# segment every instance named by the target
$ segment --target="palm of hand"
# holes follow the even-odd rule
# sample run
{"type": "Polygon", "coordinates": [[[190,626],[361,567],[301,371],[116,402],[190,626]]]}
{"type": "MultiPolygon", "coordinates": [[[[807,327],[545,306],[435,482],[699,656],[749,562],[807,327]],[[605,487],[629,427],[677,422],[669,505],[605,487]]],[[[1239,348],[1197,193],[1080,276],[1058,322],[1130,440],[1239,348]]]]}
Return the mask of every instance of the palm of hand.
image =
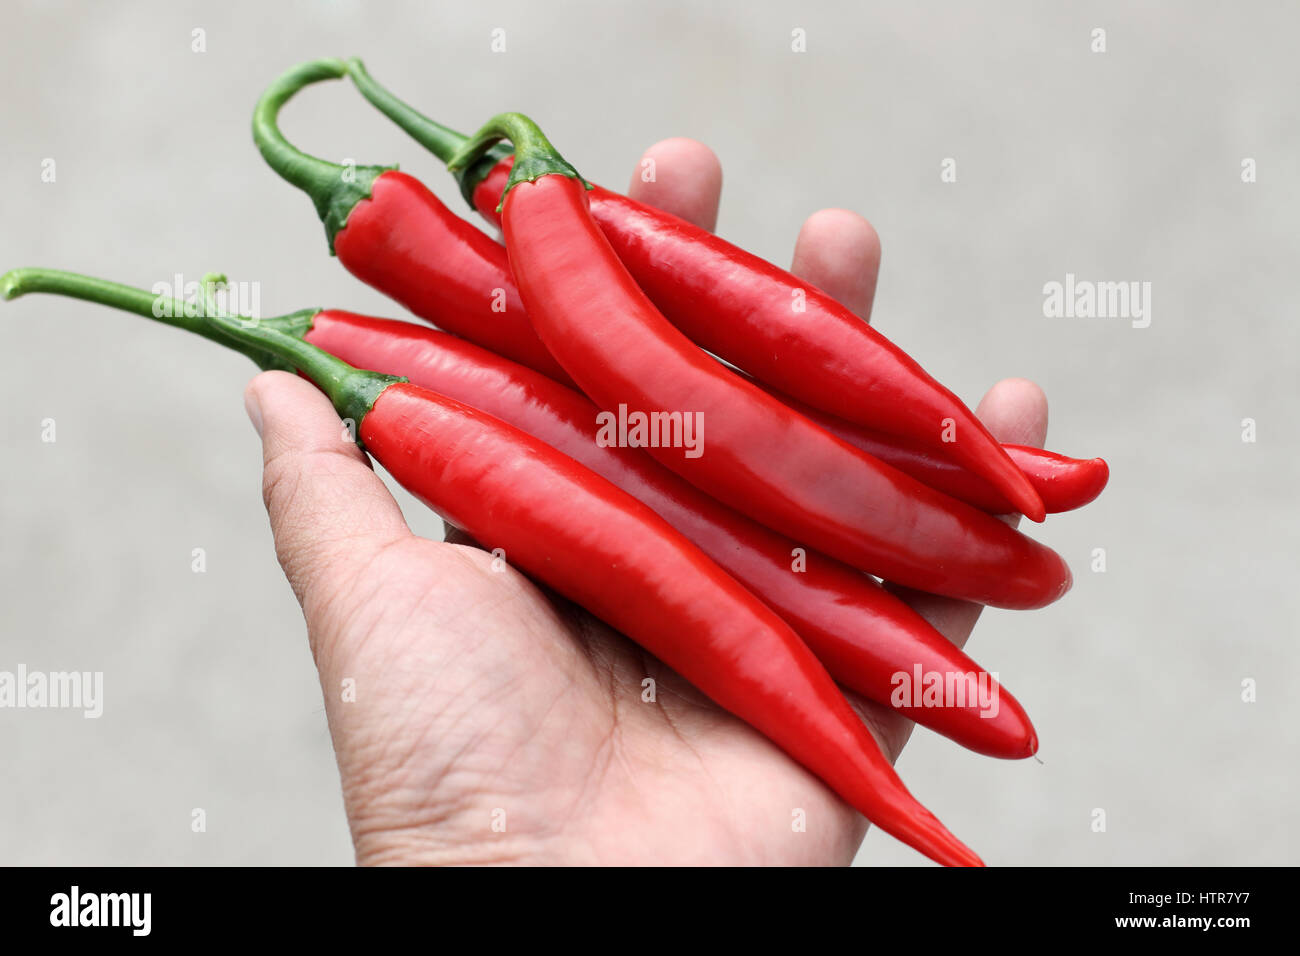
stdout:
{"type": "Polygon", "coordinates": [[[860,818],[756,732],[719,709],[635,645],[564,601],[557,605],[527,579],[476,548],[409,538],[388,548],[312,628],[330,718],[360,861],[652,863],[657,860],[811,863],[850,860],[865,828],[860,818]],[[808,833],[794,832],[790,822],[797,807],[813,821],[808,833]],[[654,680],[654,700],[643,700],[643,680],[654,680]],[[355,701],[343,700],[346,679],[353,678],[355,701]]]}
{"type": "MultiPolygon", "coordinates": [[[[339,441],[338,419],[326,399],[306,383],[282,372],[257,377],[245,397],[264,440],[266,498],[280,560],[302,604],[321,681],[359,862],[844,863],[852,859],[866,822],[764,738],[718,708],[649,655],[584,612],[549,595],[478,548],[417,538],[407,528],[396,503],[356,447],[339,441]],[[652,698],[642,682],[653,679],[652,698]]],[[[827,212],[809,219],[796,250],[796,271],[864,315],[869,311],[879,250],[869,225],[844,213],[827,212]]],[[[656,147],[660,182],[674,182],[677,195],[633,182],[633,194],[710,228],[721,182],[712,155],[697,144],[673,140],[656,147]]],[[[1011,382],[990,393],[980,410],[1002,439],[1041,443],[1046,411],[1033,385],[1011,382]]],[[[919,610],[959,642],[969,630],[979,609],[926,596],[914,596],[919,610]]],[[[889,753],[897,755],[910,725],[876,705],[853,700],[889,753]]]]}

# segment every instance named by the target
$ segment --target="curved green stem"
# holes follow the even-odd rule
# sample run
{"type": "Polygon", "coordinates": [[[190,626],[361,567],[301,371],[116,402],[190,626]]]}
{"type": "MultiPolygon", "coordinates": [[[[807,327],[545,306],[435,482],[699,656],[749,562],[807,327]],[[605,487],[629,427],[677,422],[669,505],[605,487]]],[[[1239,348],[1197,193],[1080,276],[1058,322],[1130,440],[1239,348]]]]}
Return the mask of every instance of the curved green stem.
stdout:
{"type": "Polygon", "coordinates": [[[281,75],[264,91],[255,108],[252,124],[254,141],[265,160],[281,177],[304,191],[312,200],[325,227],[332,254],[337,233],[344,227],[351,212],[359,202],[370,197],[374,179],[397,166],[344,166],[306,154],[287,141],[278,125],[278,113],[285,103],[304,87],[327,79],[339,79],[347,74],[347,66],[339,59],[320,59],[298,65],[281,75]]]}
{"type": "MultiPolygon", "coordinates": [[[[425,116],[400,99],[373,79],[359,58],[353,57],[346,61],[347,73],[357,88],[366,99],[438,158],[445,163],[468,141],[468,137],[425,116]]],[[[473,192],[495,165],[512,152],[507,146],[499,145],[490,150],[470,166],[456,172],[456,178],[466,201],[473,207],[473,192]]]]}
{"type": "Polygon", "coordinates": [[[506,194],[515,186],[524,182],[532,182],[548,175],[561,175],[577,179],[588,189],[592,188],[551,144],[538,125],[522,113],[499,113],[491,119],[460,149],[447,162],[449,170],[463,169],[485,154],[490,146],[500,140],[507,138],[514,143],[516,159],[502,194],[502,206],[506,194]]]}
{"type": "Polygon", "coordinates": [[[0,295],[7,301],[32,292],[52,293],[85,300],[151,318],[196,333],[242,353],[262,367],[301,371],[329,396],[342,417],[353,419],[359,440],[361,422],[385,387],[406,379],[354,368],[302,339],[319,310],[304,310],[278,317],[259,320],[230,316],[210,307],[210,282],[220,274],[210,273],[204,276],[199,305],[158,295],[133,287],[68,272],[39,268],[19,268],[0,276],[0,295]]]}
{"type": "MultiPolygon", "coordinates": [[[[199,335],[240,352],[264,369],[296,370],[294,366],[264,350],[253,348],[213,327],[205,320],[204,312],[213,310],[206,291],[202,293],[200,305],[105,280],[58,270],[39,268],[19,268],[0,276],[0,295],[8,301],[29,293],[46,293],[75,298],[132,313],[199,335]]],[[[309,331],[318,309],[310,309],[259,321],[288,335],[300,337],[309,331]]]]}
{"type": "Polygon", "coordinates": [[[404,378],[358,369],[311,344],[271,326],[246,324],[237,318],[221,314],[206,316],[206,321],[215,329],[251,349],[266,352],[293,366],[306,376],[331,399],[340,416],[354,423],[356,440],[360,444],[361,422],[381,393],[391,384],[408,381],[404,378]]]}

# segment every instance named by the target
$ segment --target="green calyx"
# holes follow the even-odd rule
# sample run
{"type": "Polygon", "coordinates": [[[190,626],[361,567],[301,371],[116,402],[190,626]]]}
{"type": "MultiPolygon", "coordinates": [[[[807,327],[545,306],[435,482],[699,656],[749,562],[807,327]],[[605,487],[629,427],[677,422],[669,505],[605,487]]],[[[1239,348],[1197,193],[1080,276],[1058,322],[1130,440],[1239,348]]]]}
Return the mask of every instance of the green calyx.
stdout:
{"type": "Polygon", "coordinates": [[[362,201],[370,197],[375,179],[397,166],[360,166],[336,164],[304,153],[287,141],[278,125],[278,112],[291,97],[304,87],[324,80],[339,79],[347,75],[347,66],[339,59],[320,59],[301,64],[284,73],[265,90],[255,108],[252,125],[254,141],[265,160],[282,178],[303,190],[311,199],[325,227],[331,254],[336,236],[344,227],[353,209],[362,201]]]}
{"type": "Polygon", "coordinates": [[[205,320],[214,330],[253,350],[265,352],[294,367],[308,378],[330,398],[341,418],[352,422],[354,439],[361,445],[361,424],[379,396],[390,385],[408,380],[403,378],[355,368],[321,349],[275,327],[217,312],[205,316],[205,320]]]}
{"type": "Polygon", "coordinates": [[[490,146],[502,139],[508,139],[514,143],[516,158],[502,195],[500,210],[509,191],[520,183],[534,181],[548,175],[560,175],[577,179],[587,189],[593,188],[555,149],[538,126],[532,120],[520,113],[502,113],[493,117],[460,149],[447,162],[448,169],[454,172],[466,168],[485,154],[490,146]]]}
{"type": "MultiPolygon", "coordinates": [[[[297,370],[295,366],[264,350],[250,347],[212,327],[205,319],[206,313],[217,310],[213,290],[225,282],[224,277],[210,272],[201,282],[196,302],[74,273],[42,268],[18,268],[0,276],[0,295],[8,301],[30,293],[45,293],[80,299],[135,314],[200,335],[243,354],[263,369],[297,370]]],[[[310,330],[318,309],[307,309],[281,316],[256,320],[262,324],[299,339],[310,330]]]]}
{"type": "MultiPolygon", "coordinates": [[[[446,164],[468,141],[468,137],[427,117],[399,99],[373,79],[360,59],[353,57],[346,61],[347,73],[363,97],[442,161],[446,164]]],[[[490,149],[474,162],[454,173],[463,197],[473,207],[473,192],[492,169],[513,151],[507,145],[499,144],[490,149]]]]}

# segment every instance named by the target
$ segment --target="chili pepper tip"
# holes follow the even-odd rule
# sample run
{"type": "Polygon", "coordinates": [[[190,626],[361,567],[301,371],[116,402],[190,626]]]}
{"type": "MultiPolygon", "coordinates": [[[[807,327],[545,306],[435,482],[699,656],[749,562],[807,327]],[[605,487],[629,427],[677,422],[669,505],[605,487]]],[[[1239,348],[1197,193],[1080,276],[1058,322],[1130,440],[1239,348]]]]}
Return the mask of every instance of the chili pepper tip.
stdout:
{"type": "Polygon", "coordinates": [[[1081,493],[1082,503],[1088,503],[1098,497],[1108,484],[1109,476],[1109,467],[1107,462],[1099,457],[1090,460],[1093,470],[1092,480],[1085,491],[1081,493]]]}
{"type": "Polygon", "coordinates": [[[985,867],[984,863],[980,857],[956,837],[939,821],[927,812],[928,819],[924,820],[922,827],[904,836],[905,841],[937,862],[945,866],[976,867],[985,867]]]}

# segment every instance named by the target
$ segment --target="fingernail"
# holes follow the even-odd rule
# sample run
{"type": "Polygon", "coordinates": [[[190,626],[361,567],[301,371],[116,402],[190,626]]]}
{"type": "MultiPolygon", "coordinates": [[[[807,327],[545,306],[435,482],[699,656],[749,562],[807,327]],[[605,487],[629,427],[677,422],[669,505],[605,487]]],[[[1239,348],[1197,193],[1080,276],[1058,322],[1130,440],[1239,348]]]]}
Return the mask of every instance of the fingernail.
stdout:
{"type": "Polygon", "coordinates": [[[263,429],[263,418],[260,404],[254,392],[250,390],[245,393],[244,400],[246,412],[253,426],[261,438],[263,429]]]}

